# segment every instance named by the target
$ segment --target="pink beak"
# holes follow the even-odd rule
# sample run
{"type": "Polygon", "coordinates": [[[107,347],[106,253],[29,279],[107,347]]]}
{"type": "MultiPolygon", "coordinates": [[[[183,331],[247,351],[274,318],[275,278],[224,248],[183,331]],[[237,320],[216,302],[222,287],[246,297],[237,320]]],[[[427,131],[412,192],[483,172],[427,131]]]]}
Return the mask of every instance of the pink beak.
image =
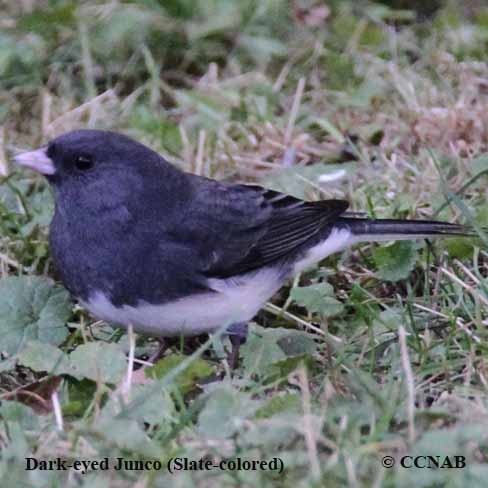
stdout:
{"type": "Polygon", "coordinates": [[[51,175],[55,174],[56,170],[53,161],[46,155],[47,148],[48,147],[44,146],[39,149],[19,154],[14,157],[16,163],[34,170],[44,175],[51,175]]]}

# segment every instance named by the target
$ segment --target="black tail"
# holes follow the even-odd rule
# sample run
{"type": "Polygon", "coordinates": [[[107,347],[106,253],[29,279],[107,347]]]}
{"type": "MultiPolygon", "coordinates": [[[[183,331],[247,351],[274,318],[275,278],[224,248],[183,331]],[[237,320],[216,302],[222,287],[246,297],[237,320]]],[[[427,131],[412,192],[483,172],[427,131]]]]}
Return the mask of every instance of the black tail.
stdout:
{"type": "Polygon", "coordinates": [[[471,228],[461,225],[435,221],[404,220],[396,219],[370,219],[342,218],[337,221],[338,226],[342,226],[349,229],[358,242],[363,241],[414,240],[412,239],[443,237],[454,236],[475,236],[476,234],[471,228]]]}

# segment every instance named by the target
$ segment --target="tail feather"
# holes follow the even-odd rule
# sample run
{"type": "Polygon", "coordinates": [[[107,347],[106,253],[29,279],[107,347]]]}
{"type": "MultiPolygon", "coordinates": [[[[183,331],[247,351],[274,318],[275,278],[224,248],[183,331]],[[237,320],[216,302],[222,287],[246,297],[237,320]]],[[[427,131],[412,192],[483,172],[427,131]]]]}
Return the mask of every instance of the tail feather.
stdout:
{"type": "Polygon", "coordinates": [[[415,239],[457,236],[463,236],[468,237],[477,235],[472,229],[464,225],[435,221],[404,220],[394,219],[371,219],[341,218],[337,223],[342,227],[349,229],[353,236],[356,242],[367,241],[411,240],[415,239]]]}

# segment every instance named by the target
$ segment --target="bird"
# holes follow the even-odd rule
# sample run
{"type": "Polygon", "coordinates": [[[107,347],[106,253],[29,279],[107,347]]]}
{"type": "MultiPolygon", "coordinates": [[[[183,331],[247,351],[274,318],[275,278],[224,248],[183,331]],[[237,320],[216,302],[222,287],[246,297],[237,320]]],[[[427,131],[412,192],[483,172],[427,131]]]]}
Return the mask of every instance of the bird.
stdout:
{"type": "Polygon", "coordinates": [[[43,174],[53,189],[55,208],[49,231],[49,247],[54,266],[62,282],[76,300],[95,317],[124,328],[132,327],[135,332],[156,337],[192,336],[216,331],[225,326],[232,347],[228,360],[234,367],[239,359],[239,348],[246,341],[249,323],[269,299],[293,276],[330,255],[362,241],[370,242],[473,235],[464,225],[427,220],[371,219],[348,211],[348,201],[337,199],[306,201],[254,184],[222,182],[182,171],[153,150],[121,133],[102,130],[83,129],[64,133],[37,149],[19,154],[14,158],[17,163],[43,174]]]}

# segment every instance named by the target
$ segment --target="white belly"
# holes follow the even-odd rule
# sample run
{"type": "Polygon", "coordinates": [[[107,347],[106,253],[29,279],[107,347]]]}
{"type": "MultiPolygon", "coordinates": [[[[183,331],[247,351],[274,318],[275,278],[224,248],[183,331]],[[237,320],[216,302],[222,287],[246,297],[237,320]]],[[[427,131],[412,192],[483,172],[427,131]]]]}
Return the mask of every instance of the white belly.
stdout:
{"type": "Polygon", "coordinates": [[[159,336],[197,335],[214,331],[222,326],[251,320],[268,299],[282,286],[283,278],[278,270],[267,268],[237,279],[231,278],[223,280],[219,279],[209,279],[209,287],[215,291],[211,293],[202,293],[197,295],[161,305],[156,305],[141,301],[137,306],[124,305],[120,307],[114,306],[102,292],[98,291],[92,294],[88,300],[80,303],[98,318],[126,327],[131,324],[136,332],[159,336]]]}
{"type": "MultiPolygon", "coordinates": [[[[239,278],[219,279],[209,279],[208,284],[214,292],[200,294],[160,305],[155,305],[142,301],[136,306],[125,305],[117,307],[110,303],[106,295],[99,291],[92,294],[88,301],[82,303],[95,317],[126,327],[131,324],[135,331],[157,336],[197,335],[214,331],[220,327],[251,320],[265,303],[281,286],[285,278],[281,269],[266,268],[239,278]]],[[[341,250],[356,241],[348,229],[333,229],[328,238],[309,250],[293,267],[293,273],[297,273],[331,254],[341,250]]]]}

